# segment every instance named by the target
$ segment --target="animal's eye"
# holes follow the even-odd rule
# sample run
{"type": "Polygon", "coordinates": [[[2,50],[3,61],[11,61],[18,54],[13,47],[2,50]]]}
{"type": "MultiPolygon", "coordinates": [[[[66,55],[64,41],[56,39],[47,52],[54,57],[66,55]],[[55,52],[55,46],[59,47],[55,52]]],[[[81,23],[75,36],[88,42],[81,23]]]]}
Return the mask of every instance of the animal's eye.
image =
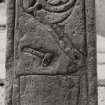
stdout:
{"type": "Polygon", "coordinates": [[[38,4],[37,6],[37,10],[41,10],[42,8],[42,4],[38,4]]]}

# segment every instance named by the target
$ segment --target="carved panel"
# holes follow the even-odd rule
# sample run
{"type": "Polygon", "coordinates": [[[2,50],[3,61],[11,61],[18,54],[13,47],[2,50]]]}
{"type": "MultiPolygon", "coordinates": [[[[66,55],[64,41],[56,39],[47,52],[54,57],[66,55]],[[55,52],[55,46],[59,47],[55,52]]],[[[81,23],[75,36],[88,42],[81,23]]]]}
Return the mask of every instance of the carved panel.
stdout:
{"type": "MultiPolygon", "coordinates": [[[[54,104],[59,105],[57,104],[66,105],[97,105],[96,98],[97,94],[95,85],[96,81],[96,64],[96,51],[91,50],[96,48],[95,43],[95,32],[94,15],[90,14],[95,12],[88,7],[88,4],[92,8],[93,2],[89,2],[85,0],[16,0],[13,2],[10,0],[9,1],[9,6],[11,1],[14,8],[12,19],[14,19],[11,23],[13,24],[12,29],[12,35],[9,40],[12,42],[10,52],[9,56],[12,57],[8,59],[7,55],[7,67],[10,60],[13,62],[11,68],[7,69],[12,71],[11,75],[8,71],[9,76],[13,75],[12,78],[6,79],[11,80],[11,90],[12,91],[8,90],[11,96],[7,102],[7,105],[24,105],[45,104],[50,105],[54,104]],[[93,33],[93,37],[89,38],[93,33]],[[90,86],[93,85],[94,89],[90,86]],[[90,11],[88,16],[88,10],[90,11]],[[92,20],[93,24],[90,22],[92,20]],[[93,27],[94,29],[92,33],[93,27]],[[92,97],[91,99],[88,97],[92,97]],[[90,87],[92,90],[91,92],[90,87]]],[[[9,30],[10,24],[8,24],[8,32],[9,30]]],[[[11,11],[11,8],[8,9],[11,11]]],[[[10,21],[10,18],[7,19],[10,21]]]]}
{"type": "Polygon", "coordinates": [[[36,105],[34,104],[39,105],[39,104],[48,105],[53,105],[53,104],[57,105],[61,104],[59,105],[66,105],[70,104],[77,105],[77,104],[79,101],[78,92],[79,94],[79,79],[78,77],[74,78],[76,77],[64,76],[50,76],[44,75],[46,76],[39,75],[41,76],[38,75],[34,76],[21,76],[20,79],[20,101],[21,105],[36,105]]]}
{"type": "Polygon", "coordinates": [[[15,47],[17,52],[16,53],[16,60],[17,66],[16,71],[17,75],[22,75],[25,73],[26,75],[31,74],[69,74],[78,72],[82,71],[79,69],[87,67],[86,66],[85,62],[86,52],[85,48],[86,42],[85,43],[86,36],[85,23],[84,4],[83,6],[84,1],[82,0],[52,0],[54,1],[48,0],[49,1],[43,0],[37,0],[36,2],[32,0],[30,1],[26,0],[28,1],[21,0],[21,1],[16,3],[20,3],[20,5],[17,5],[17,12],[18,16],[17,20],[15,36],[21,36],[15,39],[16,43],[15,47]]]}

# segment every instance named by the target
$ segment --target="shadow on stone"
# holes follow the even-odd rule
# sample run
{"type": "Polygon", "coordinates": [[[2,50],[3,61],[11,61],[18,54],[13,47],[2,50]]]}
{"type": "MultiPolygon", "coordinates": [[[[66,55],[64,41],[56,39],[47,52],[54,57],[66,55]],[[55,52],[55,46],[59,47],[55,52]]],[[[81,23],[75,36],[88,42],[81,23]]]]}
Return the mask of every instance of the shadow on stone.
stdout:
{"type": "Polygon", "coordinates": [[[2,88],[5,84],[5,80],[4,79],[0,79],[0,85],[2,88]]]}

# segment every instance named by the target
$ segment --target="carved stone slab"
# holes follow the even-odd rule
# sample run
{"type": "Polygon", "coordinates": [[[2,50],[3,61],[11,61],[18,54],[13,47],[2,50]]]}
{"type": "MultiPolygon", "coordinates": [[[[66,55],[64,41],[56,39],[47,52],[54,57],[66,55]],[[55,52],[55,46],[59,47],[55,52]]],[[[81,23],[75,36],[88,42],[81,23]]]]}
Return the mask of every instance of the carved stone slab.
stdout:
{"type": "Polygon", "coordinates": [[[8,0],[7,3],[7,52],[6,61],[7,79],[6,94],[7,92],[6,101],[6,105],[40,105],[44,104],[51,105],[55,104],[56,105],[97,105],[97,84],[96,61],[96,44],[95,21],[95,6],[94,0],[8,0]]]}

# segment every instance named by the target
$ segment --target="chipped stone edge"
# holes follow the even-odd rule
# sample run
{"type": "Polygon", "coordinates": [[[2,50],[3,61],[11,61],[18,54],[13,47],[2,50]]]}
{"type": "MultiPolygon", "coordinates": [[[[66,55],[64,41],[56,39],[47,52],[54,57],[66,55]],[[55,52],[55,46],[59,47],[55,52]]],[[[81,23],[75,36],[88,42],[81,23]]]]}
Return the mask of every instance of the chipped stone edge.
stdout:
{"type": "Polygon", "coordinates": [[[6,10],[7,14],[7,35],[6,50],[6,61],[5,65],[6,71],[6,81],[5,85],[6,83],[5,89],[6,87],[6,94],[5,101],[5,105],[12,105],[12,94],[13,88],[12,90],[13,86],[13,81],[14,73],[13,75],[14,69],[14,35],[15,21],[15,1],[17,0],[6,0],[7,10],[6,8],[7,12],[6,10]]]}
{"type": "Polygon", "coordinates": [[[96,53],[97,55],[96,46],[96,22],[95,7],[95,0],[85,0],[85,6],[86,22],[86,32],[87,40],[86,38],[87,42],[87,50],[88,48],[87,53],[87,73],[88,89],[88,105],[98,105],[98,93],[97,86],[98,88],[97,79],[97,58],[96,53]]]}

